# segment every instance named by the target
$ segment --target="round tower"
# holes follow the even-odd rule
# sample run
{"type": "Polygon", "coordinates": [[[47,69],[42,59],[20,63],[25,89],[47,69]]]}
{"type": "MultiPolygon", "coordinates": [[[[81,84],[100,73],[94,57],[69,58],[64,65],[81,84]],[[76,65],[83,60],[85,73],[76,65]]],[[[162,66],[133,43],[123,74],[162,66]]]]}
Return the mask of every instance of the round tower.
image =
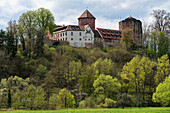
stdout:
{"type": "Polygon", "coordinates": [[[141,43],[142,37],[142,22],[141,21],[134,18],[130,16],[131,17],[126,18],[126,19],[119,22],[119,30],[122,31],[126,29],[127,28],[128,28],[132,29],[133,33],[133,40],[137,43],[141,43]]]}

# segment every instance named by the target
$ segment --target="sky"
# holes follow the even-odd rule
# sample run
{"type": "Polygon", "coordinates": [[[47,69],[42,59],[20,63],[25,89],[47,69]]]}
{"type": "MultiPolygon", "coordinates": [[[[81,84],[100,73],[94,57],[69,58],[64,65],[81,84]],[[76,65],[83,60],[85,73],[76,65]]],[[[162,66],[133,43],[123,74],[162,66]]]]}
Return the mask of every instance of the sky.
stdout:
{"type": "Polygon", "coordinates": [[[43,7],[50,10],[53,15],[55,19],[55,24],[60,25],[78,25],[78,19],[76,18],[80,17],[83,12],[87,9],[92,13],[95,18],[96,16],[96,28],[98,28],[119,29],[118,22],[130,16],[140,20],[144,23],[149,23],[153,22],[153,19],[151,14],[153,10],[162,9],[166,10],[166,11],[170,12],[170,0],[0,0],[0,29],[6,29],[8,21],[13,20],[14,20],[18,21],[19,17],[25,12],[32,10],[36,10],[39,8],[43,7]]]}

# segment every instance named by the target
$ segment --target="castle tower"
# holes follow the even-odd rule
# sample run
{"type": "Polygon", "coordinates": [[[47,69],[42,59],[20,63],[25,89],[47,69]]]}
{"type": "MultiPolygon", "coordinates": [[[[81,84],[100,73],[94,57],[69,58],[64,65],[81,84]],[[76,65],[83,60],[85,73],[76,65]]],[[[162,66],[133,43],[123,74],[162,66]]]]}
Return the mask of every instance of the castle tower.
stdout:
{"type": "Polygon", "coordinates": [[[95,19],[96,19],[87,9],[78,19],[78,24],[81,28],[82,27],[86,25],[89,25],[93,31],[94,29],[95,31],[95,19]]]}
{"type": "Polygon", "coordinates": [[[132,29],[133,33],[133,40],[137,43],[141,43],[142,37],[142,22],[141,21],[134,18],[130,16],[131,17],[126,18],[126,19],[119,22],[119,30],[122,31],[126,29],[127,28],[128,28],[132,29]]]}

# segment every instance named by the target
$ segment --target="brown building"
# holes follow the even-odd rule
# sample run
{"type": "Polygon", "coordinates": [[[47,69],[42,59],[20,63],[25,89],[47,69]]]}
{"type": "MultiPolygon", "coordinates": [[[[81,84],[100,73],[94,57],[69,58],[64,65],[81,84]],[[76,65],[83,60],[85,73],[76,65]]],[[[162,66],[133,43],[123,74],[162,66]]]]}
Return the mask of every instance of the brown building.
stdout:
{"type": "Polygon", "coordinates": [[[99,33],[102,40],[103,46],[108,47],[106,46],[111,46],[119,44],[119,43],[121,39],[121,31],[117,30],[110,29],[98,28],[97,29],[98,33],[99,33]]]}
{"type": "Polygon", "coordinates": [[[122,31],[126,29],[127,28],[129,28],[133,30],[133,37],[132,37],[135,42],[137,43],[141,43],[142,37],[142,22],[141,21],[134,18],[130,16],[131,17],[126,18],[126,19],[119,22],[119,30],[122,31]]]}
{"type": "Polygon", "coordinates": [[[86,25],[89,25],[93,31],[94,29],[95,31],[95,19],[96,19],[88,10],[84,10],[86,11],[78,18],[78,24],[81,28],[82,27],[86,25]]]}

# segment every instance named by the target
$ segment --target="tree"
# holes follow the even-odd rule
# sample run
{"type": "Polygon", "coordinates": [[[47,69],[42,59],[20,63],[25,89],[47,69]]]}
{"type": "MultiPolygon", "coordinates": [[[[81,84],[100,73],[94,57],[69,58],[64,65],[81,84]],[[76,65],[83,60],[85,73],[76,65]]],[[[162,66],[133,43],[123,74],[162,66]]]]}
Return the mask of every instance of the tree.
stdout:
{"type": "Polygon", "coordinates": [[[163,82],[164,79],[169,75],[170,71],[170,67],[168,55],[167,54],[165,55],[160,58],[158,58],[157,73],[155,77],[156,83],[158,84],[162,82],[163,82]]]}
{"type": "Polygon", "coordinates": [[[124,94],[119,94],[117,97],[117,105],[122,107],[124,110],[124,107],[131,107],[133,105],[133,101],[131,96],[130,96],[126,93],[122,93],[124,94]]]}
{"type": "Polygon", "coordinates": [[[42,57],[44,53],[44,39],[46,35],[48,29],[51,33],[52,33],[55,26],[54,21],[54,17],[50,11],[50,10],[44,8],[40,8],[35,11],[36,16],[35,23],[37,26],[36,25],[37,29],[37,34],[35,48],[34,53],[36,56],[37,57],[42,57]]]}
{"type": "MultiPolygon", "coordinates": [[[[6,94],[3,95],[2,96],[7,99],[2,101],[7,101],[1,104],[5,104],[6,102],[8,103],[8,107],[11,107],[11,104],[13,108],[13,105],[16,106],[16,98],[13,97],[16,97],[16,94],[14,94],[19,92],[19,90],[23,90],[24,88],[28,86],[29,80],[29,78],[25,79],[19,78],[21,77],[16,76],[14,77],[12,76],[7,79],[2,79],[0,83],[0,89],[2,90],[6,89],[6,94]],[[4,95],[6,95],[6,97],[4,97],[4,95]]],[[[19,98],[17,94],[17,96],[19,99],[20,97],[19,95],[19,98]]],[[[19,104],[18,102],[17,104],[19,104]]]]}
{"type": "Polygon", "coordinates": [[[168,76],[167,76],[165,80],[164,79],[163,83],[161,83],[157,86],[156,91],[153,95],[153,100],[154,102],[158,102],[162,104],[164,106],[170,105],[170,95],[169,97],[170,93],[170,75],[168,76]]]}
{"type": "Polygon", "coordinates": [[[38,28],[39,28],[43,29],[43,33],[45,33],[45,30],[48,30],[52,33],[55,26],[54,21],[54,17],[50,11],[50,10],[43,8],[38,8],[40,9],[36,10],[36,21],[38,28]]]}
{"type": "Polygon", "coordinates": [[[37,87],[33,86],[35,85],[29,85],[29,87],[25,88],[24,91],[24,95],[23,99],[25,100],[25,103],[24,103],[26,107],[32,110],[33,109],[40,109],[44,108],[46,103],[45,99],[46,97],[45,98],[45,93],[43,89],[41,89],[43,88],[39,86],[37,87]]]}
{"type": "Polygon", "coordinates": [[[100,101],[99,104],[100,102],[104,103],[104,100],[107,98],[112,98],[117,94],[119,93],[121,86],[121,85],[118,80],[119,79],[115,78],[113,79],[110,75],[106,75],[102,74],[97,78],[98,79],[94,81],[93,86],[95,89],[95,91],[94,91],[97,96],[99,97],[98,101],[100,101]]]}
{"type": "MultiPolygon", "coordinates": [[[[35,20],[36,18],[35,11],[27,11],[27,12],[22,14],[19,19],[18,22],[20,30],[19,32],[21,32],[20,34],[23,42],[24,40],[22,39],[26,38],[29,38],[26,40],[28,40],[27,44],[28,42],[27,52],[29,56],[29,58],[31,57],[31,53],[33,49],[34,44],[34,40],[36,31],[36,25],[35,20]],[[25,37],[23,38],[22,36],[23,34],[21,33],[25,33],[24,34],[25,37]],[[24,31],[21,31],[22,30],[24,31]]],[[[23,43],[24,45],[24,42],[23,43]]]]}
{"type": "Polygon", "coordinates": [[[46,67],[41,64],[39,66],[38,64],[37,70],[36,68],[35,74],[32,75],[31,78],[30,78],[32,83],[36,86],[42,85],[41,84],[45,78],[45,76],[47,73],[48,72],[47,67],[46,67]]]}
{"type": "Polygon", "coordinates": [[[25,49],[26,49],[25,44],[24,31],[24,26],[23,25],[19,25],[22,23],[18,24],[17,28],[18,30],[18,36],[20,37],[20,41],[22,45],[22,55],[24,55],[24,57],[26,52],[25,49]]]}
{"type": "Polygon", "coordinates": [[[5,31],[1,29],[0,32],[0,50],[4,50],[5,48],[6,35],[6,32],[5,31]]]}
{"type": "Polygon", "coordinates": [[[112,60],[107,58],[103,60],[101,59],[103,58],[99,58],[96,62],[92,64],[92,67],[95,73],[95,77],[98,77],[100,74],[111,75],[113,76],[115,70],[115,66],[113,65],[115,65],[112,61],[112,60]]]}
{"type": "MultiPolygon", "coordinates": [[[[139,94],[140,95],[142,87],[144,84],[145,77],[145,73],[141,65],[140,64],[141,59],[139,58],[141,57],[137,56],[135,57],[134,57],[131,61],[124,65],[121,73],[122,83],[123,87],[121,88],[124,88],[126,93],[128,93],[129,90],[133,91],[134,93],[135,91],[136,99],[136,103],[138,99],[139,94]]],[[[137,102],[136,104],[138,104],[137,102]]]]}
{"type": "Polygon", "coordinates": [[[59,100],[60,102],[59,97],[57,94],[53,94],[49,99],[49,109],[57,109],[59,106],[59,100]]]}
{"type": "Polygon", "coordinates": [[[129,47],[133,44],[132,33],[133,33],[132,29],[128,28],[126,28],[126,29],[122,31],[121,45],[122,44],[127,50],[128,48],[129,47]]]}
{"type": "Polygon", "coordinates": [[[164,55],[164,54],[168,54],[169,45],[168,38],[169,37],[165,36],[164,32],[160,31],[160,33],[158,35],[158,57],[160,57],[164,55]]]}
{"type": "Polygon", "coordinates": [[[155,20],[154,25],[155,26],[153,26],[156,31],[160,32],[161,31],[165,33],[167,36],[169,34],[170,22],[170,18],[169,20],[170,16],[170,13],[165,10],[153,10],[153,13],[152,14],[155,20]]]}
{"type": "Polygon", "coordinates": [[[156,59],[157,58],[158,44],[158,33],[155,31],[153,31],[150,36],[150,41],[149,46],[151,47],[149,47],[151,52],[151,56],[149,57],[156,59]]]}
{"type": "Polygon", "coordinates": [[[17,52],[18,40],[17,29],[17,25],[15,20],[13,21],[9,21],[8,23],[7,32],[6,41],[6,45],[7,53],[12,57],[10,58],[14,58],[17,52]]]}
{"type": "Polygon", "coordinates": [[[157,66],[156,62],[151,61],[149,58],[143,56],[140,62],[140,65],[142,69],[145,73],[144,83],[142,87],[141,87],[143,95],[143,101],[146,102],[145,98],[148,90],[147,89],[149,86],[149,95],[151,96],[148,96],[148,104],[151,105],[153,92],[154,92],[155,84],[155,80],[153,78],[155,77],[156,71],[156,66],[157,66]]]}
{"type": "Polygon", "coordinates": [[[62,108],[74,108],[75,100],[74,101],[74,96],[65,88],[63,89],[61,89],[58,95],[60,106],[62,108]]]}

